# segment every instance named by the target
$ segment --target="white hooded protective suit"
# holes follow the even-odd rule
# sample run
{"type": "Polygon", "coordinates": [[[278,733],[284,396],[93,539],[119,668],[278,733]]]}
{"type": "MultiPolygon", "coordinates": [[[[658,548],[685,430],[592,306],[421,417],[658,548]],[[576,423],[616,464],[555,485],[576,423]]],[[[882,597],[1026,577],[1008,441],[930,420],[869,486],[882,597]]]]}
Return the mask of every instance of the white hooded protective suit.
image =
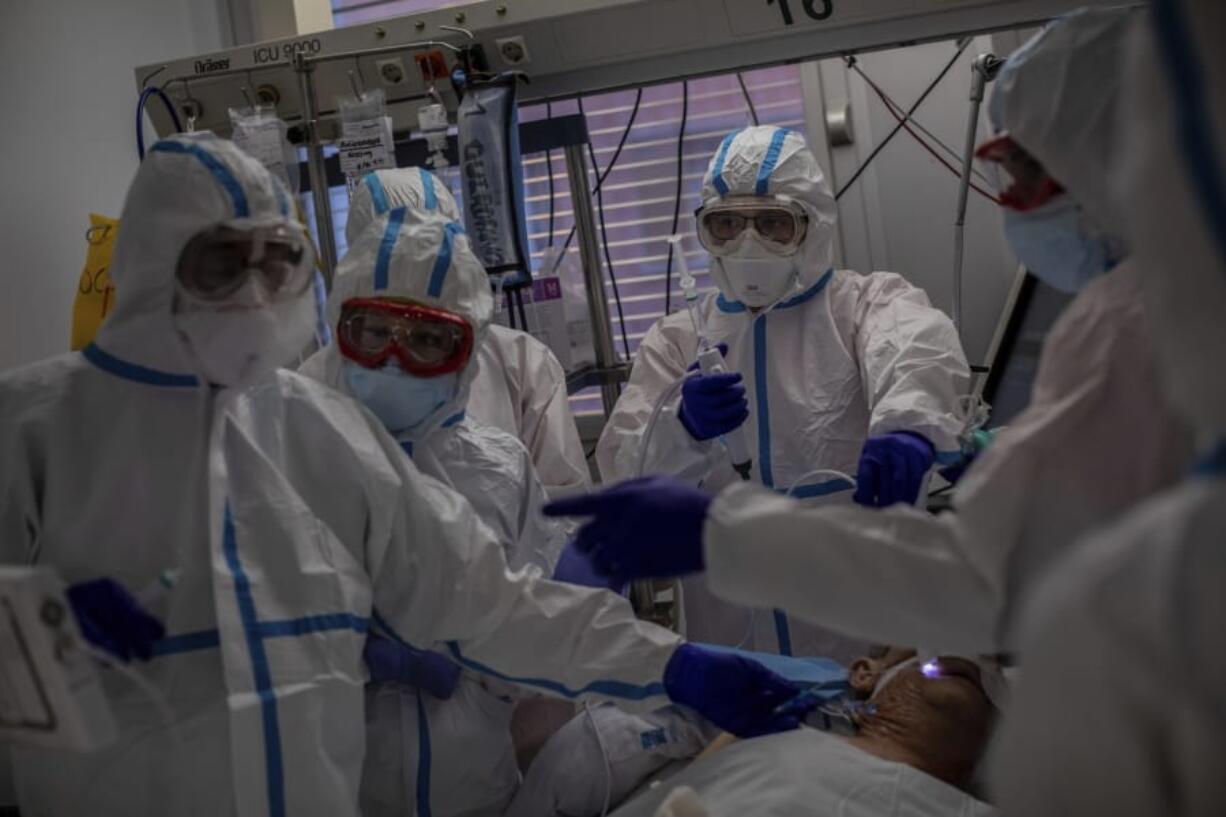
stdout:
{"type": "MultiPolygon", "coordinates": [[[[570,407],[563,368],[548,347],[527,333],[491,323],[484,341],[477,348],[478,371],[471,383],[467,414],[481,423],[498,427],[520,439],[529,451],[547,492],[554,497],[587,487],[591,480],[583,449],[570,407]]],[[[410,219],[440,218],[447,222],[462,223],[460,209],[446,186],[424,168],[379,170],[367,175],[352,197],[345,233],[351,247],[380,215],[397,206],[408,206],[410,219]]]]}
{"type": "Polygon", "coordinates": [[[357,815],[365,743],[363,647],[374,612],[403,639],[423,648],[443,648],[464,665],[486,667],[556,695],[594,694],[640,698],[648,710],[668,703],[659,681],[677,637],[635,621],[626,602],[614,596],[509,574],[496,538],[458,494],[418,472],[373,418],[345,396],[284,369],[245,391],[201,387],[173,325],[174,269],[182,247],[200,230],[239,216],[276,217],[291,213],[291,199],[261,165],[224,140],[201,136],[162,140],[150,150],[129,190],[112,268],[119,303],[90,348],[0,376],[0,561],[53,565],[69,583],[109,575],[141,595],[169,570],[177,581],[152,608],[168,628],[152,662],[138,667],[165,698],[175,721],[171,729],[141,692],[118,674],[104,671],[103,682],[122,730],[118,744],[93,754],[13,750],[22,814],[357,815]]]}
{"type": "MultiPolygon", "coordinates": [[[[954,512],[937,517],[901,506],[877,512],[852,507],[806,509],[747,487],[733,487],[715,500],[705,532],[707,579],[716,593],[742,603],[774,603],[796,615],[866,639],[923,646],[955,653],[993,652],[1017,647],[1009,630],[1022,598],[1042,573],[1082,535],[1177,480],[1191,453],[1187,428],[1163,404],[1139,290],[1154,269],[1127,260],[1109,274],[1092,281],[1069,306],[1047,337],[1029,405],[968,471],[954,492],[954,512]]],[[[1092,202],[1114,135],[1113,117],[1100,112],[1118,101],[1121,56],[1131,10],[1075,12],[1042,31],[1005,70],[1004,99],[996,102],[1008,130],[1046,166],[1066,169],[1059,181],[1080,202],[1083,188],[1092,202]],[[1092,116],[1085,116],[1078,95],[1065,91],[1065,80],[1094,95],[1092,116]],[[1007,97],[1024,92],[1025,106],[1007,97]]]]}
{"type": "Polygon", "coordinates": [[[1143,281],[1146,316],[1152,323],[1165,396],[1193,426],[1202,444],[1198,462],[1181,484],[1147,501],[1106,530],[1094,534],[1061,566],[1028,608],[1024,639],[1027,660],[1010,715],[1002,729],[993,783],[1004,812],[1022,817],[1093,814],[1189,816],[1226,813],[1226,781],[1221,762],[1226,753],[1226,654],[1223,650],[1226,572],[1226,379],[1221,376],[1226,334],[1226,56],[1218,40],[1226,25],[1226,6],[1215,0],[1156,0],[1146,26],[1138,25],[1130,65],[1123,78],[1127,97],[1118,126],[1125,147],[1114,165],[1138,260],[1153,272],[1143,281]]]}
{"type": "MultiPolygon", "coordinates": [[[[516,689],[488,679],[466,676],[454,696],[444,701],[401,684],[379,684],[368,691],[367,723],[369,755],[364,774],[363,804],[366,815],[403,814],[414,803],[428,802],[435,816],[500,814],[520,783],[509,727],[516,689]]],[[[509,566],[549,577],[567,540],[564,526],[539,514],[545,495],[528,453],[520,441],[501,429],[476,423],[464,415],[469,389],[479,367],[472,359],[461,371],[455,395],[397,441],[422,472],[443,482],[470,500],[479,517],[499,535],[509,566]]],[[[398,297],[460,315],[474,328],[474,350],[484,341],[493,304],[486,274],[459,225],[421,217],[405,208],[393,208],[358,237],[339,267],[327,311],[334,326],[349,298],[398,297]]],[[[345,360],[335,342],[307,360],[301,371],[345,393],[350,393],[342,370],[345,360]]]]}
{"type": "MultiPolygon", "coordinates": [[[[727,343],[727,369],[743,374],[751,414],[744,425],[753,457],[753,479],[772,492],[781,493],[794,486],[794,495],[805,499],[839,494],[850,499],[849,483],[827,475],[805,477],[815,469],[835,469],[854,476],[866,437],[900,430],[920,433],[946,458],[957,456],[961,426],[957,407],[969,384],[969,370],[951,320],[930,305],[925,294],[894,273],[861,274],[831,268],[835,202],[817,162],[800,134],[773,127],[753,127],[728,135],[711,163],[702,187],[703,201],[728,195],[783,194],[799,202],[808,217],[808,231],[796,261],[796,282],[774,309],[755,314],[737,301],[718,258],[712,260],[712,274],[721,290],[699,302],[711,344],[727,343]]],[[[596,454],[603,479],[610,481],[636,476],[645,428],[657,399],[697,359],[698,339],[685,311],[662,318],[649,332],[637,353],[631,377],[600,439],[596,454]]],[[[679,422],[675,399],[659,417],[645,464],[645,473],[670,473],[717,490],[738,479],[719,441],[696,442],[679,422]]],[[[743,646],[761,651],[780,651],[788,636],[769,613],[756,616],[754,633],[748,633],[749,612],[713,599],[701,579],[685,582],[687,631],[691,639],[743,646]]],[[[855,658],[863,645],[838,646],[828,636],[808,627],[790,634],[794,654],[855,658]]]]}

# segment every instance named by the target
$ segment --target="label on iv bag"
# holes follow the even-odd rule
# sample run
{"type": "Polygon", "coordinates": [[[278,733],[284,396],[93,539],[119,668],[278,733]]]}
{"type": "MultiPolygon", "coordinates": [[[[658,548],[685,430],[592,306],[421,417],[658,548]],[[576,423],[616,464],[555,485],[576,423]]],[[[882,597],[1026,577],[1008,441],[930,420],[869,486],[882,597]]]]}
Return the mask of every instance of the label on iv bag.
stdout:
{"type": "Polygon", "coordinates": [[[524,292],[525,303],[531,303],[531,315],[529,319],[528,331],[552,350],[565,370],[570,370],[572,365],[560,278],[554,277],[546,277],[533,280],[531,287],[524,292]]]}
{"type": "MultiPolygon", "coordinates": [[[[530,287],[522,291],[528,323],[527,332],[550,348],[566,372],[572,372],[584,365],[593,364],[595,360],[590,321],[586,313],[586,302],[581,297],[575,298],[568,293],[561,277],[555,275],[534,278],[530,287]]],[[[509,306],[496,319],[505,324],[509,306]]]]}
{"type": "Polygon", "coordinates": [[[233,140],[238,147],[258,161],[290,187],[290,175],[286,162],[281,123],[275,119],[245,123],[243,129],[233,134],[233,140]]]}
{"type": "Polygon", "coordinates": [[[342,129],[342,137],[338,145],[338,156],[342,173],[349,178],[359,178],[370,172],[378,169],[395,167],[392,122],[388,116],[378,118],[344,123],[342,129]]]}

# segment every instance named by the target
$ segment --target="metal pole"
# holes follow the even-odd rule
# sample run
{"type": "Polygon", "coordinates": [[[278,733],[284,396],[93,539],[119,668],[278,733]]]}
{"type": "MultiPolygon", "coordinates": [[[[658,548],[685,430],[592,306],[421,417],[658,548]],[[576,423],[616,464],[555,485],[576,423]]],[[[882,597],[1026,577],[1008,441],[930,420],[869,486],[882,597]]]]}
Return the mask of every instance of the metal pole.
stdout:
{"type": "Polygon", "coordinates": [[[1002,62],[993,55],[984,53],[978,56],[972,66],[971,104],[968,118],[954,232],[953,300],[952,319],[960,334],[962,329],[962,287],[964,256],[964,233],[970,183],[978,126],[980,108],[984,98],[986,83],[995,77],[1002,62]]]}
{"type": "MultiPolygon", "coordinates": [[[[569,145],[564,150],[567,171],[575,217],[580,254],[584,274],[597,368],[607,370],[617,365],[618,361],[614,344],[591,200],[592,196],[587,174],[584,145],[569,145]]],[[[619,395],[617,385],[606,382],[601,386],[603,405],[606,416],[610,415],[619,395]]]]}
{"type": "Polygon", "coordinates": [[[296,54],[293,60],[294,69],[299,74],[302,122],[306,132],[307,162],[315,214],[315,219],[324,277],[327,287],[331,289],[337,258],[323,148],[319,135],[314,78],[315,67],[300,54],[296,54]]]}

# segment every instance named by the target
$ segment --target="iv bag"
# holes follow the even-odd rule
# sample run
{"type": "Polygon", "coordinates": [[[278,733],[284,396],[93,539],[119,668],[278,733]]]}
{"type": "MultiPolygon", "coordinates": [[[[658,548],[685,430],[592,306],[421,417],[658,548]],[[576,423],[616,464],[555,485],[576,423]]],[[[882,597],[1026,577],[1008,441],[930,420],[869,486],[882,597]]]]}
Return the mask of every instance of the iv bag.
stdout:
{"type": "Polygon", "coordinates": [[[465,224],[472,246],[490,276],[503,276],[505,288],[512,289],[524,286],[531,281],[531,267],[524,210],[522,168],[519,145],[515,74],[505,74],[489,80],[469,80],[458,111],[458,142],[465,224]]]}
{"type": "Polygon", "coordinates": [[[337,97],[336,102],[341,120],[341,137],[338,147],[338,157],[342,171],[346,177],[350,195],[356,185],[366,174],[378,169],[395,167],[395,158],[392,121],[386,114],[384,93],[382,88],[356,96],[337,97]]]}
{"type": "Polygon", "coordinates": [[[299,191],[299,171],[296,151],[288,140],[286,123],[277,116],[274,107],[258,105],[251,107],[229,109],[232,130],[231,139],[242,150],[259,161],[274,175],[282,180],[291,194],[299,191]]]}

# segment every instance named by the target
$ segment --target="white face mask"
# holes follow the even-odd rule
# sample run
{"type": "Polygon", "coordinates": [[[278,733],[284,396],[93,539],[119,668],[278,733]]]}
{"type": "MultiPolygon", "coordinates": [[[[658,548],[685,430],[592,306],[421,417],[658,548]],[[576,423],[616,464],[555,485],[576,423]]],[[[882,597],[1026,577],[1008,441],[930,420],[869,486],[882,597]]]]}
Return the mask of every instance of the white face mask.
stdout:
{"type": "Polygon", "coordinates": [[[752,308],[761,308],[769,306],[780,300],[796,286],[797,279],[795,257],[782,257],[763,247],[755,237],[747,238],[734,256],[716,257],[712,260],[721,266],[733,291],[725,294],[752,308]]]}
{"type": "Polygon", "coordinates": [[[295,363],[313,337],[316,319],[315,298],[309,290],[296,298],[256,307],[235,307],[219,309],[193,305],[174,316],[175,325],[196,362],[199,371],[210,383],[230,387],[247,386],[269,375],[278,367],[295,363]]]}

